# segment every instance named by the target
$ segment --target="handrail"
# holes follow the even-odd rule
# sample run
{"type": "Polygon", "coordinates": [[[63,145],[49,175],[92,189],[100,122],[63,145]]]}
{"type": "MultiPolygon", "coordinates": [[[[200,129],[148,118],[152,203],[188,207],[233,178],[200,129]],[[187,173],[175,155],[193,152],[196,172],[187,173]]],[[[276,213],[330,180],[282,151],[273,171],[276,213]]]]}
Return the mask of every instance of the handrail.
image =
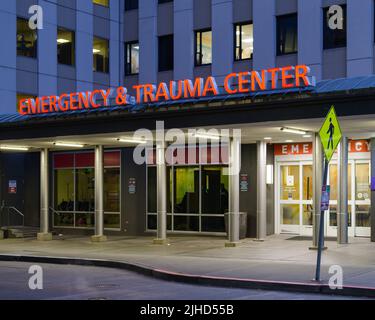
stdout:
{"type": "Polygon", "coordinates": [[[61,215],[61,213],[57,211],[53,208],[52,207],[49,207],[49,210],[53,211],[51,212],[55,214],[61,215]]]}
{"type": "Polygon", "coordinates": [[[6,206],[3,204],[2,204],[0,213],[2,218],[3,216],[4,209],[7,209],[8,217],[7,221],[8,219],[7,227],[10,227],[10,214],[16,214],[22,217],[22,226],[24,226],[25,222],[25,217],[23,213],[15,207],[13,206],[6,206]]]}
{"type": "Polygon", "coordinates": [[[12,209],[13,210],[18,214],[24,218],[24,214],[15,207],[11,206],[13,207],[8,207],[8,209],[12,209]]]}

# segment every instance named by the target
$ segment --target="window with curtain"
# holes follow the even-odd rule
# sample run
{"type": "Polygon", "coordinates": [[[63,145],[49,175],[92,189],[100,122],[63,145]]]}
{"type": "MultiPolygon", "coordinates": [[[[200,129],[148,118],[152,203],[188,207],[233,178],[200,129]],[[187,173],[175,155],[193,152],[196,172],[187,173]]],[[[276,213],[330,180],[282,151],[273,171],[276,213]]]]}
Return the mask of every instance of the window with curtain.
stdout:
{"type": "Polygon", "coordinates": [[[277,43],[276,45],[277,55],[281,55],[297,53],[298,49],[298,29],[297,14],[287,14],[289,15],[278,16],[276,17],[277,37],[277,43]]]}
{"type": "Polygon", "coordinates": [[[212,63],[212,31],[210,30],[199,30],[195,32],[195,64],[196,66],[207,65],[212,63]]]}

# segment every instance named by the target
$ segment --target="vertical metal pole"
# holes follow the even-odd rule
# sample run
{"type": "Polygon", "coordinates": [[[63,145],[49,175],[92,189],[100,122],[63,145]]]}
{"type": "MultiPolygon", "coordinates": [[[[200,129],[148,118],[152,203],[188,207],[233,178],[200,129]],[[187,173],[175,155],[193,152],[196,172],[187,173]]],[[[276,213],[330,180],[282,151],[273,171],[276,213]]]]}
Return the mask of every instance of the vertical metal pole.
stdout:
{"type": "Polygon", "coordinates": [[[337,216],[337,242],[340,244],[348,244],[348,138],[343,136],[340,143],[338,152],[339,156],[338,163],[338,193],[337,216]]]}
{"type": "Polygon", "coordinates": [[[267,143],[264,141],[258,141],[257,144],[257,241],[263,241],[266,237],[267,233],[266,204],[267,206],[266,191],[266,170],[267,148],[267,143]]]}
{"type": "Polygon", "coordinates": [[[92,242],[97,242],[106,241],[106,236],[104,236],[104,149],[102,145],[96,145],[95,148],[95,234],[92,238],[92,242]]]}
{"type": "Polygon", "coordinates": [[[167,180],[166,171],[165,153],[166,147],[164,139],[163,141],[156,141],[156,152],[157,174],[157,237],[154,241],[154,244],[163,244],[167,243],[167,180]]]}

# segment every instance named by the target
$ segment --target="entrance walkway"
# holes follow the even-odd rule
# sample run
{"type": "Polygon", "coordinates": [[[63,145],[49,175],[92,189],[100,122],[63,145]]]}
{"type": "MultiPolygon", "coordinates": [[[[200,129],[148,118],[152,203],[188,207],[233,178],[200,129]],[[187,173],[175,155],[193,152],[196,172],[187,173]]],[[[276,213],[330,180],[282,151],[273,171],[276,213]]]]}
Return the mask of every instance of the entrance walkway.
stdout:
{"type": "MultiPolygon", "coordinates": [[[[260,243],[247,239],[242,242],[240,246],[233,248],[224,248],[225,239],[208,237],[170,237],[171,243],[167,246],[152,245],[152,237],[127,238],[123,237],[109,237],[109,241],[104,243],[92,243],[89,237],[73,237],[57,238],[50,242],[39,242],[35,240],[21,239],[8,239],[0,241],[0,260],[9,255],[28,257],[56,257],[93,259],[122,262],[132,264],[156,271],[165,271],[173,275],[177,273],[190,276],[226,279],[249,280],[259,280],[268,282],[291,282],[311,285],[315,269],[316,251],[307,250],[312,241],[298,240],[285,240],[291,236],[282,235],[268,237],[266,241],[260,243]]],[[[338,245],[333,241],[327,241],[328,250],[323,253],[322,279],[326,283],[330,276],[327,271],[331,265],[339,265],[343,268],[344,278],[344,286],[367,287],[375,293],[375,243],[371,243],[368,238],[350,238],[350,245],[338,245]]]]}

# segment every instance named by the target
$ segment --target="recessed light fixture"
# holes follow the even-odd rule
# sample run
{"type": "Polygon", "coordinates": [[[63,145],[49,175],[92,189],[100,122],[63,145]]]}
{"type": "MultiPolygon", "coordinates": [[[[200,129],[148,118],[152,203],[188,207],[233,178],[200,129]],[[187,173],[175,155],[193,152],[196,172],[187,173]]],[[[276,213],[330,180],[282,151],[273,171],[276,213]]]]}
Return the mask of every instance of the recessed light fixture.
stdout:
{"type": "Polygon", "coordinates": [[[57,38],[57,43],[62,44],[69,43],[70,41],[71,40],[60,38],[58,40],[57,38]]]}
{"type": "Polygon", "coordinates": [[[64,142],[55,142],[54,145],[58,147],[69,147],[78,148],[82,148],[86,145],[76,143],[64,142]]]}
{"type": "Polygon", "coordinates": [[[117,141],[119,142],[135,144],[146,144],[147,142],[146,140],[138,139],[130,137],[129,138],[123,137],[125,138],[118,138],[117,141]]]}
{"type": "Polygon", "coordinates": [[[94,47],[93,52],[94,53],[99,53],[102,51],[98,49],[96,49],[94,47]]]}
{"type": "Polygon", "coordinates": [[[303,135],[303,138],[310,138],[313,136],[309,134],[305,134],[307,135],[303,135]]]}
{"type": "Polygon", "coordinates": [[[286,143],[292,143],[294,141],[292,140],[286,140],[286,143]]]}
{"type": "Polygon", "coordinates": [[[264,137],[264,140],[272,140],[272,138],[270,137],[264,137]]]}
{"type": "Polygon", "coordinates": [[[3,145],[5,146],[0,146],[0,150],[17,151],[27,151],[31,148],[28,147],[20,146],[7,146],[3,145]]]}
{"type": "Polygon", "coordinates": [[[284,132],[298,134],[302,135],[306,135],[307,132],[302,130],[290,128],[284,127],[283,126],[280,130],[284,132]]]}
{"type": "Polygon", "coordinates": [[[217,135],[214,135],[202,133],[193,133],[192,136],[198,138],[208,139],[215,140],[220,140],[221,137],[217,135]]]}

